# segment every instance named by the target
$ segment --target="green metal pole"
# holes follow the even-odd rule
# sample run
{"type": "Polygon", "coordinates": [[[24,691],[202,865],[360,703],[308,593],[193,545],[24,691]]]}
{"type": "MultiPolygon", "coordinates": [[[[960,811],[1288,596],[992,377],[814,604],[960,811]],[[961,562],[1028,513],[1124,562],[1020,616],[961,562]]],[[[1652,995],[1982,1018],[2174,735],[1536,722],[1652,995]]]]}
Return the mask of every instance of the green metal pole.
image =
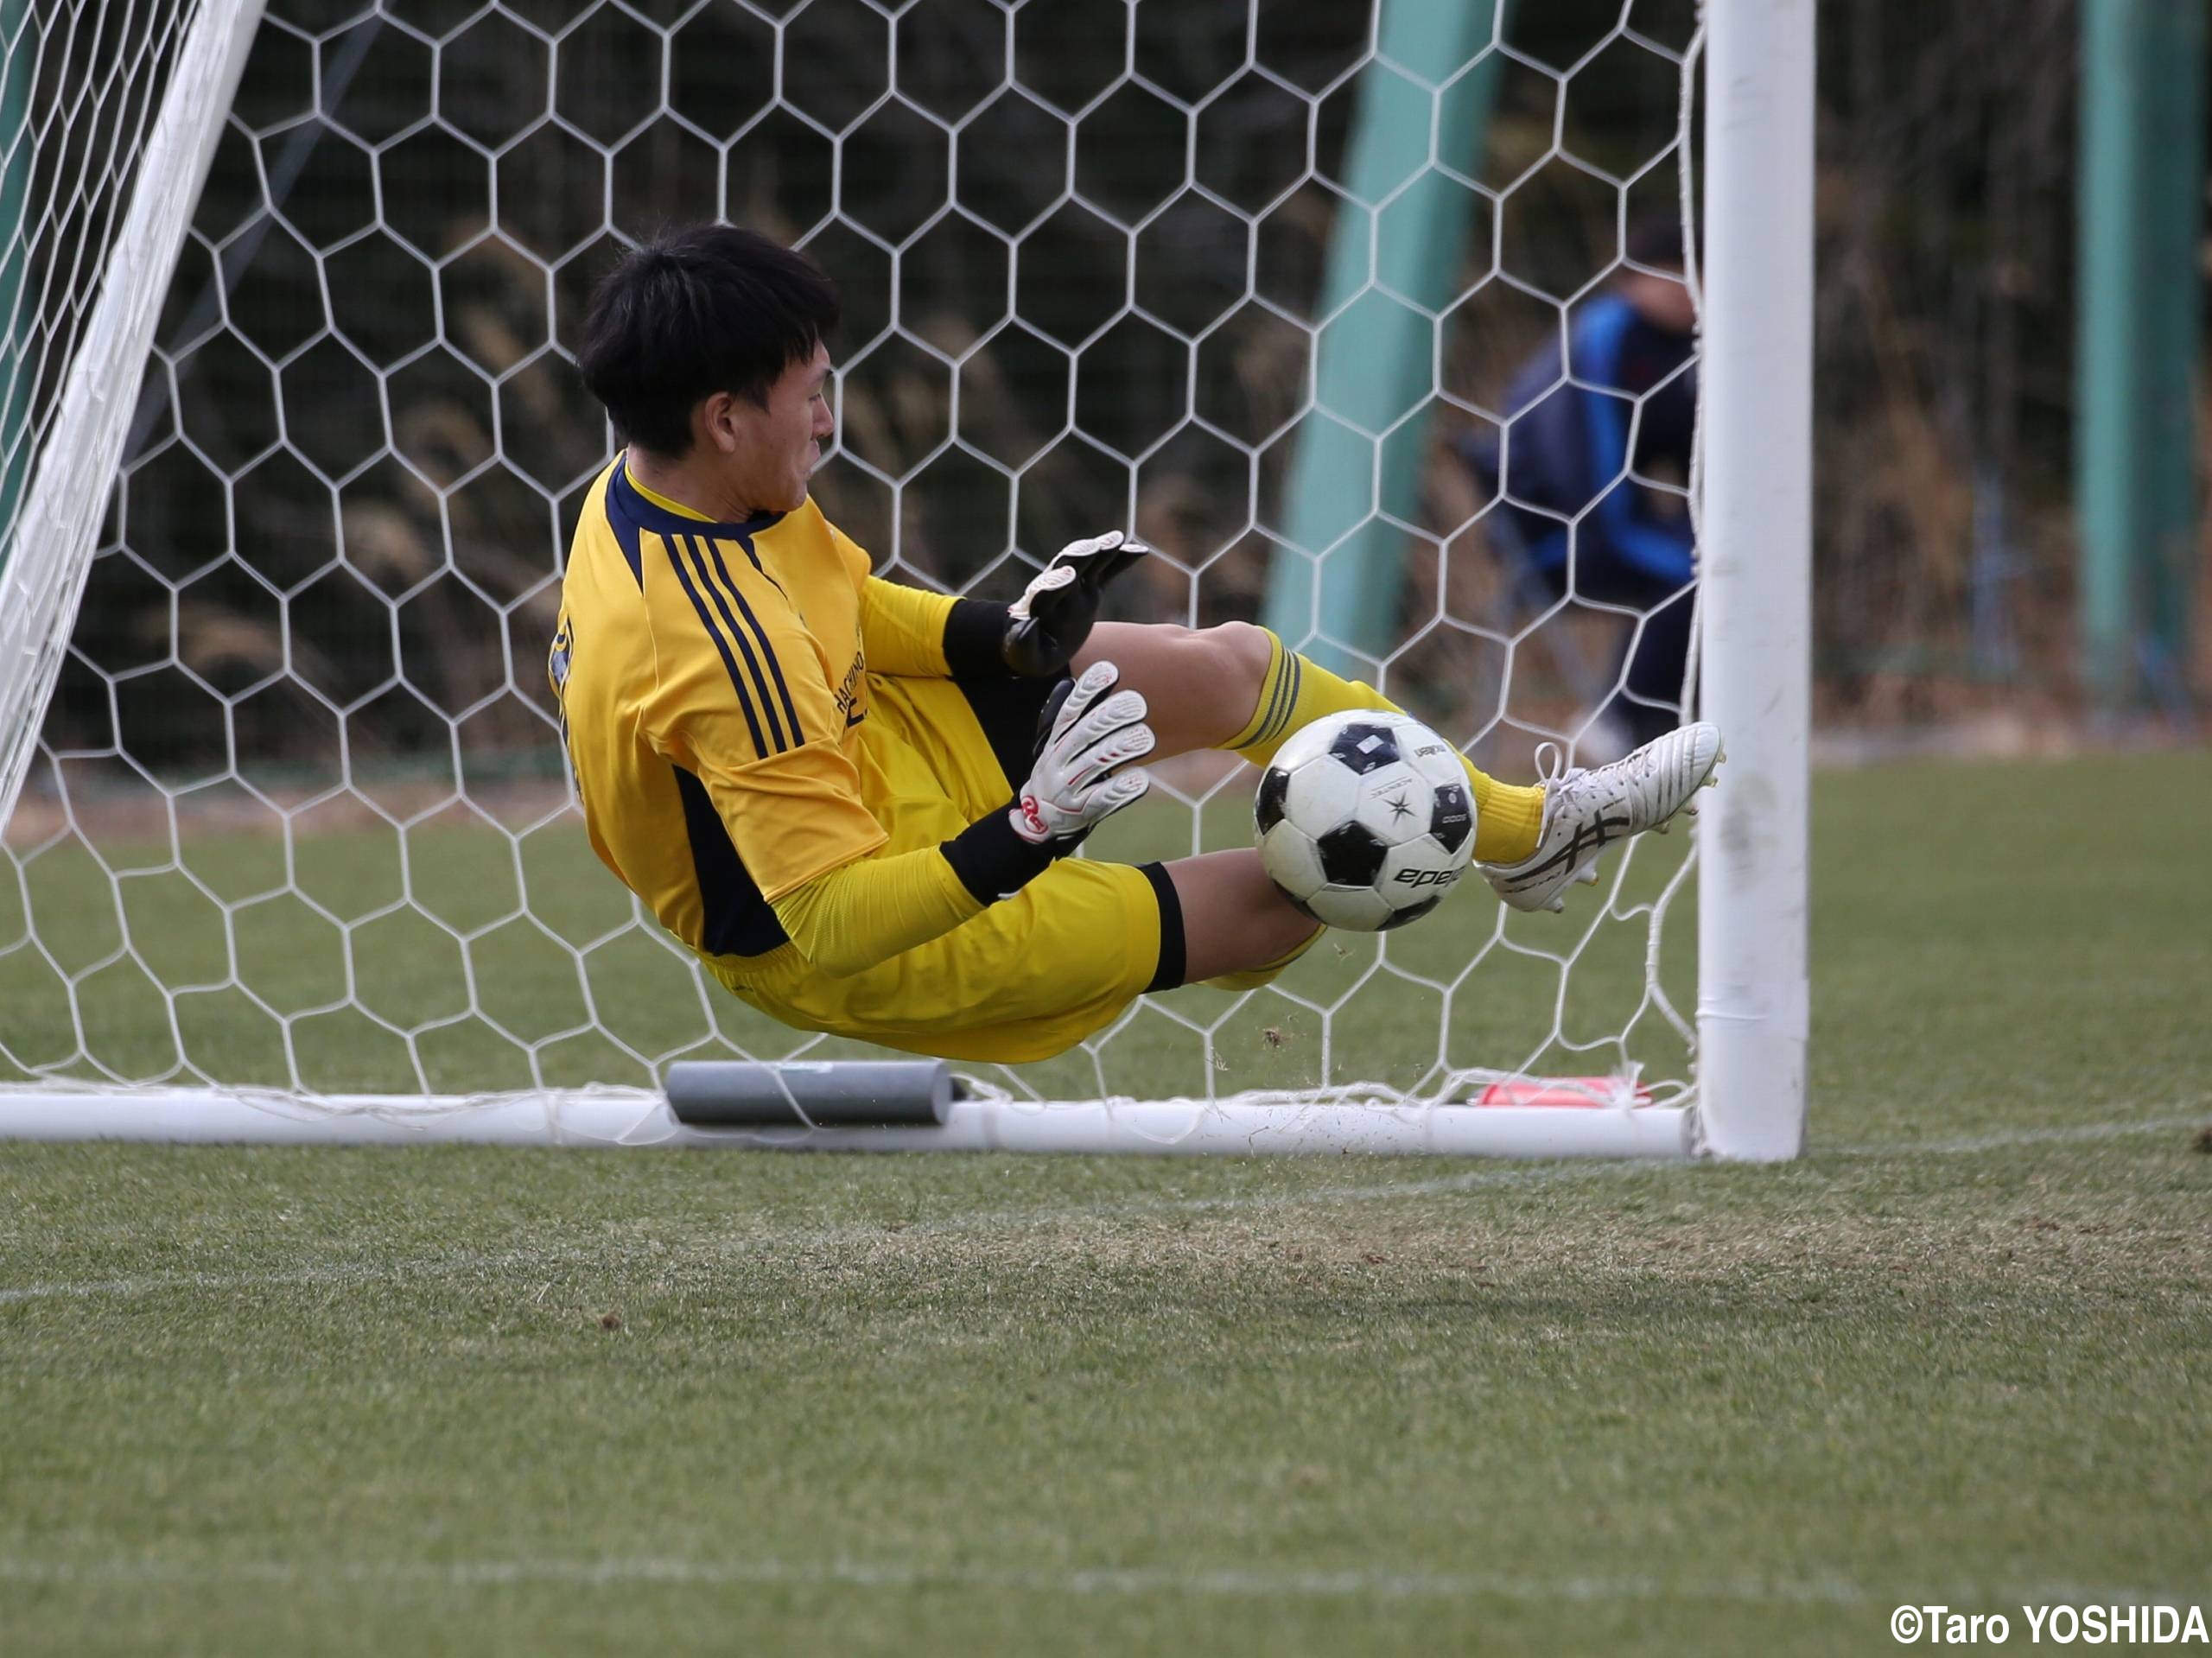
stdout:
{"type": "Polygon", "coordinates": [[[2177,696],[2186,659],[2196,518],[2192,384],[2200,346],[2198,241],[2202,219],[2205,7],[2184,0],[2082,0],[2082,154],[2078,170],[2080,259],[2075,490],[2080,530],[2080,606],[2085,682],[2099,708],[2113,714],[2140,706],[2146,689],[2177,696]]]}
{"type": "Polygon", "coordinates": [[[1315,405],[1300,427],[1285,513],[1285,540],[1272,563],[1264,619],[1281,638],[1334,669],[1368,671],[1391,650],[1402,584],[1406,530],[1416,517],[1420,470],[1434,385],[1439,316],[1456,293],[1476,194],[1440,168],[1471,175],[1478,165],[1501,60],[1483,49],[1493,40],[1506,0],[1377,0],[1376,55],[1363,69],[1344,173],[1350,199],[1338,205],[1325,278],[1314,359],[1315,405]]]}
{"type": "Polygon", "coordinates": [[[29,228],[24,222],[35,154],[29,127],[39,24],[31,14],[30,0],[0,0],[0,52],[5,52],[4,68],[0,68],[0,566],[4,566],[13,543],[13,525],[33,456],[29,422],[33,395],[27,347],[33,320],[19,316],[29,255],[29,228]]]}

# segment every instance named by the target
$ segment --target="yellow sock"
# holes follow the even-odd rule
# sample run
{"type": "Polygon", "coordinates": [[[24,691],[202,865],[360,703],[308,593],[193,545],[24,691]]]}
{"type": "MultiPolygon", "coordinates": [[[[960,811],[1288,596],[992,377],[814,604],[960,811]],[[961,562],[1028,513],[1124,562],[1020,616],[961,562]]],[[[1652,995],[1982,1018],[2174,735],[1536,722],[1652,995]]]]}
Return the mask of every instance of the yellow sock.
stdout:
{"type": "MultiPolygon", "coordinates": [[[[1225,746],[1263,766],[1293,733],[1323,715],[1363,709],[1402,712],[1395,705],[1363,683],[1348,682],[1288,649],[1270,632],[1271,659],[1252,718],[1225,746]]],[[[1539,840],[1544,790],[1541,785],[1518,786],[1500,783],[1462,758],[1477,810],[1477,831],[1473,855],[1478,861],[1515,863],[1532,855],[1539,840]]]]}

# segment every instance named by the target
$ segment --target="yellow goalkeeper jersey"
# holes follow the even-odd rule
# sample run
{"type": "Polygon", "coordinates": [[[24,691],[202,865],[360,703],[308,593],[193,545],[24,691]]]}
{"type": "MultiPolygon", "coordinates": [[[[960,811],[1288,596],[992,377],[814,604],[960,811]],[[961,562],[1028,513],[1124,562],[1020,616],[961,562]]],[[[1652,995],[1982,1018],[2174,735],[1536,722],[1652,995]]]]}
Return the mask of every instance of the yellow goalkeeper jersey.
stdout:
{"type": "Polygon", "coordinates": [[[736,523],[715,523],[638,486],[619,456],[589,490],[571,548],[550,667],[593,849],[681,941],[706,956],[760,956],[786,941],[770,902],[823,873],[884,847],[888,832],[863,797],[859,746],[870,709],[868,672],[944,677],[944,621],[955,601],[872,577],[867,554],[830,524],[811,499],[794,511],[736,523]]]}

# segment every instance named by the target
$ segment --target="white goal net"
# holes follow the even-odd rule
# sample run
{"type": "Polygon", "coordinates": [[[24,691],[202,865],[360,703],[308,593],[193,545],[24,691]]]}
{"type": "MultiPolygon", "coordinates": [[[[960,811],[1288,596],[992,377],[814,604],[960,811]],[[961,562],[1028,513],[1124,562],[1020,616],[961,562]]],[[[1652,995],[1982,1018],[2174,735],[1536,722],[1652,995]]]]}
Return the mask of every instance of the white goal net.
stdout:
{"type": "MultiPolygon", "coordinates": [[[[5,341],[1,645],[0,1134],[15,1100],[223,1099],[293,1125],[364,1112],[400,1122],[518,1109],[560,1133],[652,1137],[648,1090],[685,1058],[843,1059],[878,1051],[773,1026],[721,991],[589,855],[567,779],[544,668],[568,531],[612,441],[572,359],[589,289],[626,240],[666,223],[721,217],[804,245],[842,285],[837,437],[816,497],[891,576],[1003,598],[1068,538],[1124,526],[1159,550],[1113,602],[1124,619],[1267,619],[1343,661],[1511,781],[1533,775],[1536,744],[1611,741],[1633,646],[1695,594],[1630,601],[1543,567],[1498,478],[1517,376],[1633,271],[1637,227],[1688,213],[1700,21],[1690,0],[1423,8],[1096,0],[272,0],[257,25],[230,0],[31,0],[7,42],[5,341]],[[224,104],[185,98],[181,181],[147,194],[161,98],[194,19],[224,104]],[[105,432],[56,460],[56,432],[105,432]]],[[[1699,910],[1688,835],[1639,842],[1559,916],[1504,912],[1479,883],[1402,933],[1332,936],[1268,990],[1158,995],[1059,1060],[976,1074],[1010,1103],[1198,1101],[1143,1130],[1171,1140],[1211,1102],[1257,1097],[1318,1121],[1371,1101],[1421,1145],[1435,1113],[1543,1105],[1673,1111],[1696,1100],[1699,910]]],[[[1250,843],[1250,770],[1198,757],[1090,850],[1130,859],[1250,843]]],[[[1688,349],[1650,388],[1613,395],[1644,503],[1688,518],[1694,478],[1642,442],[1654,397],[1695,403],[1698,365],[1688,349]]]]}

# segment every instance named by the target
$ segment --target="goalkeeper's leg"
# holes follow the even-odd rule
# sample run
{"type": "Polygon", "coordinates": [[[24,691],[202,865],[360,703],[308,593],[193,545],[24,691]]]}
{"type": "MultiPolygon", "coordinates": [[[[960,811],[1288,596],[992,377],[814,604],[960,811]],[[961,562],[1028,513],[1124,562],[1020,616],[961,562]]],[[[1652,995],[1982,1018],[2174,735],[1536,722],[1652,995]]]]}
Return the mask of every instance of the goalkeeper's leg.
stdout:
{"type": "MultiPolygon", "coordinates": [[[[1667,732],[1606,767],[1557,772],[1548,782],[1522,787],[1500,783],[1463,759],[1478,810],[1474,858],[1504,902],[1523,910],[1560,909],[1566,886],[1597,880],[1596,861],[1607,847],[1650,829],[1662,829],[1713,778],[1722,754],[1719,731],[1701,722],[1667,732]]],[[[1271,632],[1243,623],[1203,630],[1108,624],[1096,627],[1077,664],[1110,659],[1147,698],[1160,753],[1217,746],[1264,765],[1292,734],[1318,717],[1363,709],[1395,711],[1395,706],[1364,683],[1348,682],[1285,647],[1271,632]]]]}
{"type": "MultiPolygon", "coordinates": [[[[1294,731],[1324,715],[1362,709],[1397,712],[1396,705],[1364,683],[1346,681],[1288,649],[1268,630],[1238,622],[1198,631],[1169,626],[1101,623],[1075,661],[1076,672],[1100,659],[1114,662],[1126,683],[1145,693],[1160,755],[1210,748],[1233,751],[1263,766],[1294,731]]],[[[1544,788],[1503,784],[1464,760],[1477,808],[1476,861],[1487,863],[1517,863],[1536,850],[1542,827],[1544,788]]]]}
{"type": "Polygon", "coordinates": [[[1318,940],[1323,929],[1286,899],[1267,875],[1255,850],[1242,849],[1196,855],[1168,862],[1164,868],[1179,905],[1184,958],[1181,983],[1211,983],[1220,988],[1252,989],[1270,981],[1318,940]]]}

